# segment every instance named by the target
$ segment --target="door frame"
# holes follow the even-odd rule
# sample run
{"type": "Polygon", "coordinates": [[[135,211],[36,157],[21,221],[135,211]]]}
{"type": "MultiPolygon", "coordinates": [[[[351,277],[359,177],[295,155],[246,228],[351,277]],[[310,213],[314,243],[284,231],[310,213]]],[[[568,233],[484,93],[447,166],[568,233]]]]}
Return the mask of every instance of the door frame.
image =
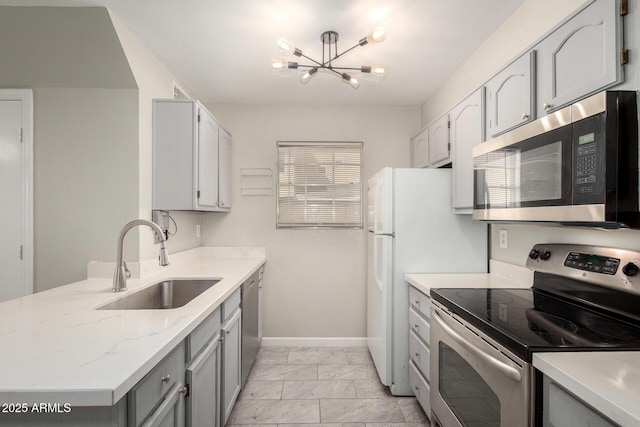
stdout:
{"type": "Polygon", "coordinates": [[[34,221],[33,202],[34,195],[33,190],[33,128],[34,124],[33,117],[33,89],[0,89],[0,101],[22,101],[22,151],[21,155],[22,161],[22,210],[25,214],[21,222],[21,233],[23,245],[22,252],[22,274],[23,279],[21,286],[23,296],[32,294],[34,289],[34,242],[33,225],[34,221]]]}

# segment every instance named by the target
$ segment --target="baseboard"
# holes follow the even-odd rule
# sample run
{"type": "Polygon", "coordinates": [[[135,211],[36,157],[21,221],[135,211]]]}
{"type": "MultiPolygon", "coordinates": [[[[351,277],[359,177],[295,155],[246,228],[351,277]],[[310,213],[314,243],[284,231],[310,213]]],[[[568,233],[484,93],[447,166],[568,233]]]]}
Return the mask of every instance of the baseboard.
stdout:
{"type": "Polygon", "coordinates": [[[261,345],[266,347],[281,346],[310,347],[342,347],[367,346],[367,337],[329,337],[331,338],[318,337],[262,337],[261,345]]]}

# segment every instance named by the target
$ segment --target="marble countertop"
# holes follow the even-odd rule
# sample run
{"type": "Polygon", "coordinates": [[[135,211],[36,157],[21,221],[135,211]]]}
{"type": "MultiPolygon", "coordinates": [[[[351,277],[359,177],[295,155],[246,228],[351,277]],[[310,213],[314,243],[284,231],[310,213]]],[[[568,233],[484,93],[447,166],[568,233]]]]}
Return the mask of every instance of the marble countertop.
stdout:
{"type": "Polygon", "coordinates": [[[431,288],[530,288],[533,282],[533,272],[525,267],[517,266],[497,261],[491,260],[490,265],[490,269],[491,273],[429,274],[405,274],[404,278],[408,283],[427,295],[430,295],[431,288]]]}
{"type": "Polygon", "coordinates": [[[171,255],[171,265],[157,270],[138,279],[128,279],[128,290],[122,293],[111,293],[112,278],[93,278],[24,297],[0,303],[0,403],[35,403],[50,402],[69,403],[74,406],[110,406],[116,403],[149,371],[183,340],[237,288],[266,261],[264,250],[257,248],[215,248],[202,247],[171,255]],[[166,278],[221,278],[222,280],[183,307],[167,310],[97,310],[95,309],[166,278]]]}
{"type": "Polygon", "coordinates": [[[608,418],[623,426],[640,425],[640,419],[640,356],[640,352],[597,351],[599,352],[567,352],[533,353],[533,365],[557,383],[578,397],[608,418]]]}

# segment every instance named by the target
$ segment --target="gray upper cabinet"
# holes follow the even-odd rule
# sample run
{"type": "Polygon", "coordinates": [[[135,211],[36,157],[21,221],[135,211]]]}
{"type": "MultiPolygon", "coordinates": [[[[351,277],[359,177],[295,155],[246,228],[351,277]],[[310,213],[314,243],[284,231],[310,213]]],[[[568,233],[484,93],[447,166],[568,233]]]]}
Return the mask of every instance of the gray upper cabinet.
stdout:
{"type": "Polygon", "coordinates": [[[473,159],[472,148],[483,141],[483,124],[484,120],[483,109],[484,102],[483,97],[483,89],[481,88],[468,97],[451,110],[449,114],[451,125],[450,131],[453,154],[452,166],[453,170],[452,189],[452,206],[455,213],[466,214],[471,213],[473,205],[473,159]]]}
{"type": "Polygon", "coordinates": [[[411,167],[416,168],[423,168],[428,167],[428,129],[426,128],[419,133],[410,140],[411,158],[411,167]]]}
{"type": "Polygon", "coordinates": [[[551,33],[533,48],[537,51],[537,94],[536,109],[539,118],[574,101],[612,86],[623,81],[623,74],[621,62],[622,42],[622,20],[620,12],[620,0],[597,0],[590,4],[551,33]]]}
{"type": "Polygon", "coordinates": [[[219,189],[218,198],[218,206],[222,209],[231,209],[231,149],[232,137],[224,128],[220,127],[219,130],[219,143],[218,147],[219,165],[219,176],[220,178],[218,182],[219,189]]]}
{"type": "Polygon", "coordinates": [[[428,151],[429,167],[439,167],[451,162],[449,132],[449,115],[445,114],[434,122],[428,127],[428,151]]]}
{"type": "Polygon", "coordinates": [[[487,140],[534,119],[534,97],[535,50],[520,57],[488,81],[485,85],[486,107],[486,120],[487,140]]]}

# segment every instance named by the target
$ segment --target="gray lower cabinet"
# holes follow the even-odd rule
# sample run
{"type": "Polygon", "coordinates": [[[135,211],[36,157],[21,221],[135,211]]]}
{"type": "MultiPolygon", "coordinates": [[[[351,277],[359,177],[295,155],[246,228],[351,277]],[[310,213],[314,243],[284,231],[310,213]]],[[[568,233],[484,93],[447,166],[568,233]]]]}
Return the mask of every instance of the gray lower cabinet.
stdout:
{"type": "Polygon", "coordinates": [[[431,417],[430,400],[430,313],[430,297],[412,286],[409,286],[409,348],[410,352],[409,371],[409,384],[413,393],[427,416],[431,417]]]}
{"type": "Polygon", "coordinates": [[[162,400],[159,407],[156,409],[142,425],[142,427],[177,427],[185,425],[184,418],[184,400],[183,398],[186,394],[186,389],[182,382],[177,382],[162,400]]]}
{"type": "Polygon", "coordinates": [[[220,424],[219,410],[220,404],[220,334],[218,331],[200,354],[188,366],[186,372],[186,381],[189,386],[189,392],[186,401],[186,423],[187,427],[218,427],[220,424]]]}
{"type": "Polygon", "coordinates": [[[600,91],[623,81],[624,77],[621,63],[622,43],[622,17],[620,13],[620,0],[596,0],[560,26],[533,48],[537,54],[536,63],[537,73],[537,115],[541,117],[574,101],[600,91]]]}
{"type": "Polygon", "coordinates": [[[235,292],[223,305],[223,314],[224,318],[222,326],[222,371],[221,400],[222,404],[221,413],[221,425],[225,425],[236,401],[240,392],[242,382],[241,373],[241,310],[239,305],[240,301],[240,289],[237,289],[237,298],[235,292]]]}
{"type": "Polygon", "coordinates": [[[128,394],[128,420],[130,426],[143,426],[147,427],[163,425],[173,425],[180,426],[184,425],[184,399],[178,399],[184,387],[185,358],[186,351],[184,342],[179,345],[143,378],[128,394]],[[175,424],[166,424],[171,419],[175,420],[175,424]]]}

